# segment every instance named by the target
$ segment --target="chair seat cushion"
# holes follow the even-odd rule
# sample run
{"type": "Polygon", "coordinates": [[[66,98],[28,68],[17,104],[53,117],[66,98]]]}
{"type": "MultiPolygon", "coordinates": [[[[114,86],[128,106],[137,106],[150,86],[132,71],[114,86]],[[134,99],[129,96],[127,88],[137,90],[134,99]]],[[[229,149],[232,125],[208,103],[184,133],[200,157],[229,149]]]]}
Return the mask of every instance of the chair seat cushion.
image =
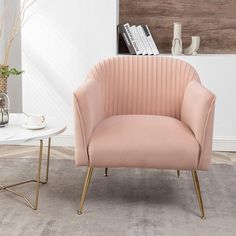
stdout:
{"type": "Polygon", "coordinates": [[[145,115],[121,115],[119,116],[112,116],[102,121],[93,132],[89,144],[88,150],[90,162],[90,165],[94,167],[130,167],[153,168],[168,169],[191,170],[196,169],[198,164],[199,145],[190,129],[188,127],[178,120],[167,116],[145,115]]]}

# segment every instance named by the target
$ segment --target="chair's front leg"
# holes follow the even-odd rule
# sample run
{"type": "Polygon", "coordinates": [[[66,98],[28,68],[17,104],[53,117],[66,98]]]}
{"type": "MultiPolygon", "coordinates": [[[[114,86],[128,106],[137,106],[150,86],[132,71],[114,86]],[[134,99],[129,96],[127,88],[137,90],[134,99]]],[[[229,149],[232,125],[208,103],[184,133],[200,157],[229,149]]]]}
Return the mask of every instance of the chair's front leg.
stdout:
{"type": "Polygon", "coordinates": [[[93,171],[93,167],[88,167],[86,178],[84,184],[83,190],[80,203],[80,207],[78,211],[77,212],[78,215],[81,215],[82,213],[82,211],[84,203],[88,190],[88,189],[91,179],[93,171]]]}
{"type": "Polygon", "coordinates": [[[201,213],[201,217],[202,219],[206,219],[204,209],[202,198],[201,193],[200,184],[198,178],[197,172],[196,171],[192,171],[192,176],[194,184],[197,197],[199,206],[201,213]]]}

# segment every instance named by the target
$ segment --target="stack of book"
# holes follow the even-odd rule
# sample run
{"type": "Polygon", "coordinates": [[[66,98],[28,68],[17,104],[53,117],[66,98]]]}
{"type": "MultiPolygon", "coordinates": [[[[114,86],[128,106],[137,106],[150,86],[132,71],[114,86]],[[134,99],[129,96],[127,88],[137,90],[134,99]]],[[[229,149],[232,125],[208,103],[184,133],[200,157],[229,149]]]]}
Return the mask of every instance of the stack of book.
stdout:
{"type": "Polygon", "coordinates": [[[151,34],[151,33],[147,25],[143,26],[142,25],[136,26],[134,25],[132,26],[128,23],[124,24],[119,24],[118,27],[119,34],[122,36],[129,51],[131,55],[157,55],[160,53],[159,52],[151,34]]]}

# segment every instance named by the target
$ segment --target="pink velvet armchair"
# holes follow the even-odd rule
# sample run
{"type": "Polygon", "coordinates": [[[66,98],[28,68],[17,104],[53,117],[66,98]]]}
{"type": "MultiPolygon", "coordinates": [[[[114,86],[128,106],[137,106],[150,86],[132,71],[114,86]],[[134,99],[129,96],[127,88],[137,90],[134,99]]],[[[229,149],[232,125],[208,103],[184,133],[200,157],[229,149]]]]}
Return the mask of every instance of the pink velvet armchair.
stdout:
{"type": "Polygon", "coordinates": [[[211,157],[215,98],[214,94],[201,85],[198,74],[192,66],[183,61],[168,57],[130,56],[121,56],[105,60],[96,65],[90,72],[86,81],[81,87],[74,92],[75,130],[75,158],[77,166],[88,166],[87,175],[85,181],[78,214],[82,214],[82,209],[92,175],[93,168],[98,167],[108,168],[123,167],[129,167],[165,169],[176,169],[179,177],[180,170],[187,170],[191,171],[201,213],[201,218],[205,217],[200,188],[196,170],[208,170],[211,157]]]}

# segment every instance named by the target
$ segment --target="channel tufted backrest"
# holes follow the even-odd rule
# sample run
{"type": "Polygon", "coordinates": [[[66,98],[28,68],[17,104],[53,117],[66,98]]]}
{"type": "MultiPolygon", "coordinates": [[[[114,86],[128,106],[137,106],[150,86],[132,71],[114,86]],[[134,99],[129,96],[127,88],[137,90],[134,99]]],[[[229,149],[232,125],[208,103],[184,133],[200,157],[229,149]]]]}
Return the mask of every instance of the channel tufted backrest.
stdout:
{"type": "Polygon", "coordinates": [[[89,78],[97,79],[101,81],[101,87],[104,98],[104,106],[106,118],[113,115],[140,114],[157,115],[170,116],[179,119],[180,115],[184,92],[188,84],[192,80],[196,80],[200,81],[197,73],[191,65],[180,60],[168,57],[142,56],[120,56],[105,60],[94,67],[88,75],[89,78]]]}

